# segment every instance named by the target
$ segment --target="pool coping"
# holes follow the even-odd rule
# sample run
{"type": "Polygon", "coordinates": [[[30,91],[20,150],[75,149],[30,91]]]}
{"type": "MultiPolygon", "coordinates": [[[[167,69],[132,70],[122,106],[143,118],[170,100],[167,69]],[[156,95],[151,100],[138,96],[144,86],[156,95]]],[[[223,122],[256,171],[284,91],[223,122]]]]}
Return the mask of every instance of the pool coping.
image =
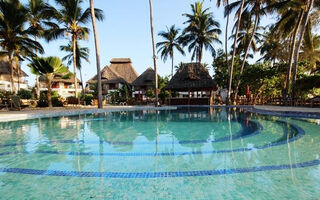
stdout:
{"type": "Polygon", "coordinates": [[[47,118],[65,116],[71,116],[78,115],[91,114],[108,113],[112,112],[131,111],[139,111],[166,110],[175,110],[178,108],[174,106],[165,106],[161,107],[147,106],[108,106],[102,109],[94,108],[81,108],[75,109],[47,110],[38,110],[22,111],[6,112],[0,113],[0,123],[3,122],[8,122],[26,120],[30,119],[47,118]]]}

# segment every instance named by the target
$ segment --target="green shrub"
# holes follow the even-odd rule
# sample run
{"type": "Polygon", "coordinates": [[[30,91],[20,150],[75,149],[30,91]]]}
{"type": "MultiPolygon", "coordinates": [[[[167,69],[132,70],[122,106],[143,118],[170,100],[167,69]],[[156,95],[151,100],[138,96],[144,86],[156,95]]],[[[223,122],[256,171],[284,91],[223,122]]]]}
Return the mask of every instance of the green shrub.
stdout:
{"type": "MultiPolygon", "coordinates": [[[[63,99],[56,91],[52,91],[52,103],[53,107],[63,107],[64,100],[63,99]]],[[[42,91],[40,94],[40,100],[38,102],[38,107],[48,107],[47,94],[47,92],[46,91],[42,91]]]]}
{"type": "Polygon", "coordinates": [[[93,94],[85,94],[84,97],[83,95],[81,99],[84,101],[85,101],[86,105],[92,105],[92,101],[94,97],[93,98],[93,94]]]}
{"type": "Polygon", "coordinates": [[[4,90],[0,90],[0,98],[7,98],[11,96],[12,94],[12,92],[4,90]]]}
{"type": "Polygon", "coordinates": [[[22,89],[21,88],[18,92],[18,96],[22,99],[32,99],[32,92],[28,90],[22,89]]]}

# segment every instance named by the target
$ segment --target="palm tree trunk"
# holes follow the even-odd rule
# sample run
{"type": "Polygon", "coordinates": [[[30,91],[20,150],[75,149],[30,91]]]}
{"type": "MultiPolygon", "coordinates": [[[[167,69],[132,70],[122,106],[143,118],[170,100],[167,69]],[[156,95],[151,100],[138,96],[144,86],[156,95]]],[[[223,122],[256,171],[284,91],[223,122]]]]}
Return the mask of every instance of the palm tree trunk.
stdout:
{"type": "Polygon", "coordinates": [[[306,30],[307,25],[309,21],[310,14],[312,10],[314,2],[314,0],[309,0],[308,3],[308,8],[304,16],[304,18],[302,24],[300,36],[298,43],[296,47],[294,58],[293,70],[292,81],[292,100],[294,103],[295,95],[295,87],[297,71],[298,67],[299,55],[300,47],[301,47],[304,36],[304,34],[306,30]]]}
{"type": "Polygon", "coordinates": [[[18,85],[18,93],[20,90],[20,84],[21,70],[18,62],[16,63],[17,71],[18,85]]]}
{"type": "Polygon", "coordinates": [[[171,56],[172,61],[172,65],[171,76],[171,80],[173,76],[174,60],[174,57],[173,52],[171,56]]]}
{"type": "Polygon", "coordinates": [[[294,33],[292,40],[292,43],[290,49],[289,65],[288,67],[286,79],[285,86],[285,97],[282,98],[288,97],[287,96],[289,92],[291,76],[292,72],[292,68],[294,57],[294,55],[296,47],[298,32],[299,28],[301,25],[304,14],[304,11],[302,10],[299,17],[299,20],[295,28],[294,33]]]}
{"type": "Polygon", "coordinates": [[[203,45],[199,45],[199,57],[198,60],[200,66],[202,61],[203,45]]]}
{"type": "Polygon", "coordinates": [[[242,0],[241,3],[238,19],[238,23],[237,25],[235,37],[234,42],[233,50],[232,61],[231,66],[228,71],[229,71],[228,91],[227,100],[227,104],[230,104],[231,98],[232,83],[233,75],[233,71],[235,58],[236,50],[236,45],[238,37],[238,35],[240,28],[242,15],[244,4],[244,0],[242,0]]]}
{"type": "Polygon", "coordinates": [[[152,39],[153,55],[154,68],[155,74],[155,101],[156,108],[158,105],[158,84],[157,67],[157,62],[156,49],[154,36],[154,32],[153,17],[153,11],[152,0],[149,0],[150,14],[150,19],[151,35],[152,39]]]}
{"type": "Polygon", "coordinates": [[[93,0],[90,0],[90,6],[92,23],[94,34],[95,46],[96,54],[97,76],[98,82],[97,80],[98,98],[98,108],[103,108],[102,101],[102,90],[101,77],[100,60],[100,55],[98,39],[97,26],[96,21],[94,8],[94,4],[93,0]]]}
{"type": "MultiPolygon", "coordinates": [[[[228,53],[228,35],[229,19],[230,17],[229,12],[226,17],[227,18],[226,21],[225,36],[225,49],[226,63],[229,70],[229,66],[228,53]]],[[[229,4],[229,0],[227,0],[227,7],[229,4]]]]}
{"type": "MultiPolygon", "coordinates": [[[[36,75],[36,99],[39,100],[40,98],[40,88],[39,75],[36,75]]],[[[37,41],[37,36],[34,37],[35,41],[37,41]]],[[[37,50],[35,50],[35,54],[37,57],[37,50]]]]}
{"type": "Polygon", "coordinates": [[[77,71],[76,72],[77,68],[76,55],[76,40],[77,40],[75,35],[72,35],[72,40],[73,46],[72,44],[73,52],[73,59],[74,75],[74,85],[75,93],[75,97],[78,98],[77,89],[77,75],[76,77],[77,71]]]}
{"type": "Polygon", "coordinates": [[[12,54],[10,52],[9,57],[9,61],[10,71],[11,87],[11,91],[14,95],[16,92],[16,90],[14,82],[14,70],[12,58],[12,54]]]}
{"type": "Polygon", "coordinates": [[[244,57],[240,71],[239,77],[237,81],[235,93],[235,100],[237,99],[239,87],[241,82],[241,79],[246,62],[247,58],[250,48],[251,45],[254,39],[254,35],[255,35],[258,24],[259,15],[257,14],[255,18],[255,19],[252,35],[248,44],[246,48],[244,57]]]}
{"type": "Polygon", "coordinates": [[[47,75],[47,85],[48,93],[47,91],[48,105],[51,109],[52,107],[52,76],[54,75],[47,75]]]}
{"type": "Polygon", "coordinates": [[[83,84],[84,83],[83,80],[81,67],[79,70],[81,82],[82,84],[81,85],[82,91],[82,95],[85,95],[85,92],[83,84]]]}

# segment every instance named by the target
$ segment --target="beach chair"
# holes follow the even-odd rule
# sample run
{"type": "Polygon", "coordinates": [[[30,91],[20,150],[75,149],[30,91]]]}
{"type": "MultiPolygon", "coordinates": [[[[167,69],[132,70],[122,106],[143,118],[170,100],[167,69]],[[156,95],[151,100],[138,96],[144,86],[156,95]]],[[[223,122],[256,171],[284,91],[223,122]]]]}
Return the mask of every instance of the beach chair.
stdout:
{"type": "Polygon", "coordinates": [[[310,100],[311,106],[311,107],[318,106],[320,105],[320,96],[317,96],[315,97],[310,100]]]}

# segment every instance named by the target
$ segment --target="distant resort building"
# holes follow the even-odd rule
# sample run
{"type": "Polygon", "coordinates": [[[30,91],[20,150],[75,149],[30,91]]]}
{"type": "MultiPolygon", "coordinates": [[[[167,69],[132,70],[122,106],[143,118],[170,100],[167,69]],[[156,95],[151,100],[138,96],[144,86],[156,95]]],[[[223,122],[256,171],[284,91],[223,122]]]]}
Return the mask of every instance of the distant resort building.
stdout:
{"type": "Polygon", "coordinates": [[[213,92],[217,89],[214,81],[210,75],[207,69],[198,63],[185,63],[187,64],[182,64],[180,68],[173,77],[168,83],[165,88],[167,90],[173,94],[178,95],[169,99],[169,105],[213,105],[213,92]]]}
{"type": "Polygon", "coordinates": [[[139,100],[145,101],[147,99],[146,94],[147,91],[152,90],[154,89],[155,75],[155,71],[150,67],[144,72],[132,83],[133,87],[133,97],[134,97],[139,100]]]}
{"type": "MultiPolygon", "coordinates": [[[[56,91],[61,97],[65,98],[73,96],[75,96],[74,77],[74,75],[69,76],[68,75],[66,79],[67,72],[66,74],[57,74],[55,75],[53,80],[52,81],[52,91],[56,91]]],[[[40,85],[40,91],[47,91],[47,85],[45,77],[41,76],[39,77],[40,85]]],[[[82,91],[82,84],[80,80],[78,78],[77,81],[78,84],[77,89],[77,93],[81,93],[82,91]]]]}
{"type": "MultiPolygon", "coordinates": [[[[5,57],[0,60],[0,90],[11,91],[12,91],[11,84],[10,68],[8,60],[9,59],[5,57]]],[[[28,76],[25,72],[21,70],[20,73],[20,79],[19,81],[17,70],[14,70],[14,85],[17,91],[18,89],[18,84],[20,87],[20,89],[28,89],[28,83],[26,79],[28,76]]]]}
{"type": "MultiPolygon", "coordinates": [[[[132,63],[130,58],[114,58],[110,61],[111,65],[103,68],[101,72],[102,88],[103,95],[106,95],[112,92],[122,88],[125,85],[131,88],[132,86],[133,81],[137,79],[138,75],[134,68],[133,69],[132,63]]],[[[94,76],[94,77],[87,81],[89,87],[92,85],[97,83],[97,75],[94,76]]]]}

